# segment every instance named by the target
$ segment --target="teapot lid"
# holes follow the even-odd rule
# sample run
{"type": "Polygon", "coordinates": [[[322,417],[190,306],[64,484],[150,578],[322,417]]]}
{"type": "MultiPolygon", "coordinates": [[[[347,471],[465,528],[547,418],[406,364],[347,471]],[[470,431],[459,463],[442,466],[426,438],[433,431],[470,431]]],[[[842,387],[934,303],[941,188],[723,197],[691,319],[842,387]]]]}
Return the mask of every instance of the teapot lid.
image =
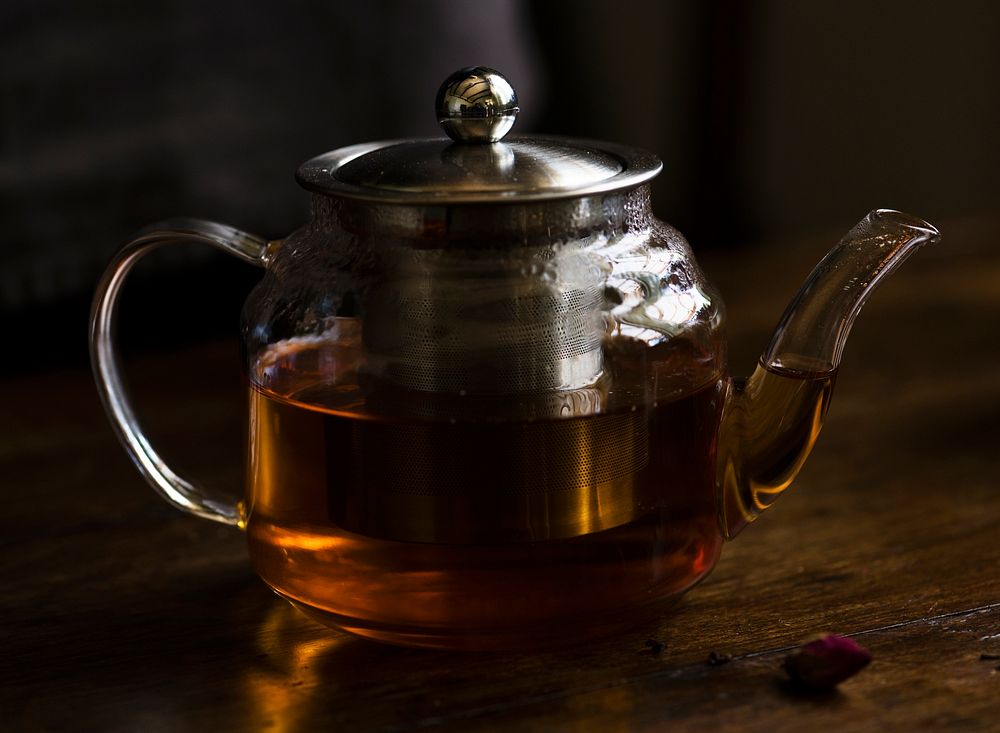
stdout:
{"type": "Polygon", "coordinates": [[[450,138],[380,141],[341,148],[310,160],[301,166],[296,177],[305,188],[319,193],[383,203],[448,205],[452,204],[539,201],[580,197],[631,188],[653,178],[663,167],[659,159],[644,150],[597,141],[551,136],[521,136],[505,139],[519,110],[516,93],[504,76],[486,67],[468,67],[452,74],[439,89],[436,101],[438,120],[450,138]]]}

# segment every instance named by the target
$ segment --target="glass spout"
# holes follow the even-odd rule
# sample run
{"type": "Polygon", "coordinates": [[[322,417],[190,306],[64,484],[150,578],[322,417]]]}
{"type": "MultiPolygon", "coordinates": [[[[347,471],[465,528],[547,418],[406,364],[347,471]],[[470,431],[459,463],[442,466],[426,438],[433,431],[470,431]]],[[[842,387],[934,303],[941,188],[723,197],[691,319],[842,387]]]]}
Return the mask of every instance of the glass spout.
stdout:
{"type": "Polygon", "coordinates": [[[775,367],[801,368],[804,360],[815,369],[836,369],[841,359],[843,348],[856,316],[879,284],[921,246],[940,237],[937,229],[921,219],[894,210],[878,209],[867,215],[827,254],[811,273],[784,313],[762,358],[763,364],[775,367]]]}
{"type": "Polygon", "coordinates": [[[764,510],[791,484],[808,456],[818,436],[829,405],[844,345],[857,315],[877,286],[922,244],[939,239],[938,230],[919,218],[891,210],[874,210],[853,228],[817,265],[785,311],[752,377],[732,380],[719,434],[717,479],[722,527],[727,538],[731,538],[764,510]]]}

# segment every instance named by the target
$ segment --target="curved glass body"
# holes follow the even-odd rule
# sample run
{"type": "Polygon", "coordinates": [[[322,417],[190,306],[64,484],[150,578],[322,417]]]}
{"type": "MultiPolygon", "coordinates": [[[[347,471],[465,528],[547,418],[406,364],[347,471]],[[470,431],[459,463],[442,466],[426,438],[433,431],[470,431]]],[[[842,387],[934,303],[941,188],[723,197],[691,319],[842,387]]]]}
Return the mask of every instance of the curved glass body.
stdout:
{"type": "Polygon", "coordinates": [[[311,222],[279,244],[244,310],[243,330],[250,405],[248,485],[245,510],[251,557],[258,572],[273,589],[324,622],[382,640],[433,646],[500,647],[568,638],[635,621],[637,611],[678,595],[709,572],[722,547],[715,497],[715,447],[725,392],[721,300],[705,282],[683,237],[651,216],[646,187],[629,192],[567,202],[481,207],[378,207],[316,195],[311,222]]]}
{"type": "Polygon", "coordinates": [[[627,192],[549,202],[438,207],[373,204],[317,195],[310,223],[282,242],[271,242],[217,223],[177,218],[145,228],[119,250],[99,282],[91,317],[91,355],[99,394],[121,442],[146,480],[170,503],[197,516],[246,528],[254,566],[274,590],[325,623],[388,642],[455,648],[512,648],[587,638],[633,623],[703,578],[717,559],[723,537],[732,538],[789,487],[815,443],[829,404],[841,352],[853,321],[878,284],[939,232],[922,220],[891,210],[874,210],[846,235],[816,267],[784,313],[756,371],[747,379],[725,378],[721,302],[702,277],[683,238],[650,215],[646,187],[627,192]],[[241,502],[174,472],[144,435],[125,392],[113,328],[122,282],[143,254],[176,243],[206,243],[267,271],[244,308],[243,341],[250,406],[248,488],[241,502]]]}

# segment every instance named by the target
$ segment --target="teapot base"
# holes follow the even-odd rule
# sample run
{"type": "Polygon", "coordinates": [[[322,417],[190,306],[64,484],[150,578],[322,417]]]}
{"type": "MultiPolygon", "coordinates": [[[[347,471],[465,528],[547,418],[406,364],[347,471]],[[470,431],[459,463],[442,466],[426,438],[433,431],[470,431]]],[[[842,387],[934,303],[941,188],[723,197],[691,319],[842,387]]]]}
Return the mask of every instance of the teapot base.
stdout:
{"type": "Polygon", "coordinates": [[[365,639],[396,646],[441,650],[479,652],[523,652],[559,649],[597,641],[638,629],[655,621],[674,606],[687,591],[681,591],[637,608],[622,609],[617,612],[575,623],[562,620],[535,627],[474,631],[463,629],[433,629],[418,627],[375,625],[304,604],[276,591],[277,594],[311,619],[325,626],[365,639]]]}
{"type": "Polygon", "coordinates": [[[659,509],[620,527],[568,539],[504,545],[451,545],[391,542],[354,534],[332,527],[278,527],[254,515],[247,528],[252,560],[259,575],[278,594],[319,623],[365,638],[402,646],[475,651],[523,650],[566,646],[626,631],[658,617],[669,605],[708,574],[720,555],[722,542],[714,517],[690,514],[681,518],[659,509]]]}

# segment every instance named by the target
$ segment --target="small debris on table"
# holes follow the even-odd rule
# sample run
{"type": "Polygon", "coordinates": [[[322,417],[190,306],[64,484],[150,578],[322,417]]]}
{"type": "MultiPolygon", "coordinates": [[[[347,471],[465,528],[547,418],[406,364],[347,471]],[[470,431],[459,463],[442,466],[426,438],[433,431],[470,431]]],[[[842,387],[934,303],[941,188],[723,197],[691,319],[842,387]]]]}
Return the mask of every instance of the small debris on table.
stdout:
{"type": "Polygon", "coordinates": [[[802,688],[814,691],[831,690],[840,683],[854,675],[870,663],[873,658],[870,653],[850,638],[833,634],[829,634],[803,645],[800,649],[787,657],[784,662],[784,668],[793,683],[802,688]]]}
{"type": "Polygon", "coordinates": [[[983,653],[979,655],[981,661],[993,661],[1000,660],[1000,655],[983,653]]]}
{"type": "Polygon", "coordinates": [[[710,666],[720,666],[730,662],[732,658],[730,654],[722,653],[713,650],[708,654],[707,663],[710,666]]]}
{"type": "Polygon", "coordinates": [[[658,640],[650,638],[645,641],[645,645],[650,651],[653,655],[657,655],[662,652],[665,647],[663,643],[658,640]]]}

